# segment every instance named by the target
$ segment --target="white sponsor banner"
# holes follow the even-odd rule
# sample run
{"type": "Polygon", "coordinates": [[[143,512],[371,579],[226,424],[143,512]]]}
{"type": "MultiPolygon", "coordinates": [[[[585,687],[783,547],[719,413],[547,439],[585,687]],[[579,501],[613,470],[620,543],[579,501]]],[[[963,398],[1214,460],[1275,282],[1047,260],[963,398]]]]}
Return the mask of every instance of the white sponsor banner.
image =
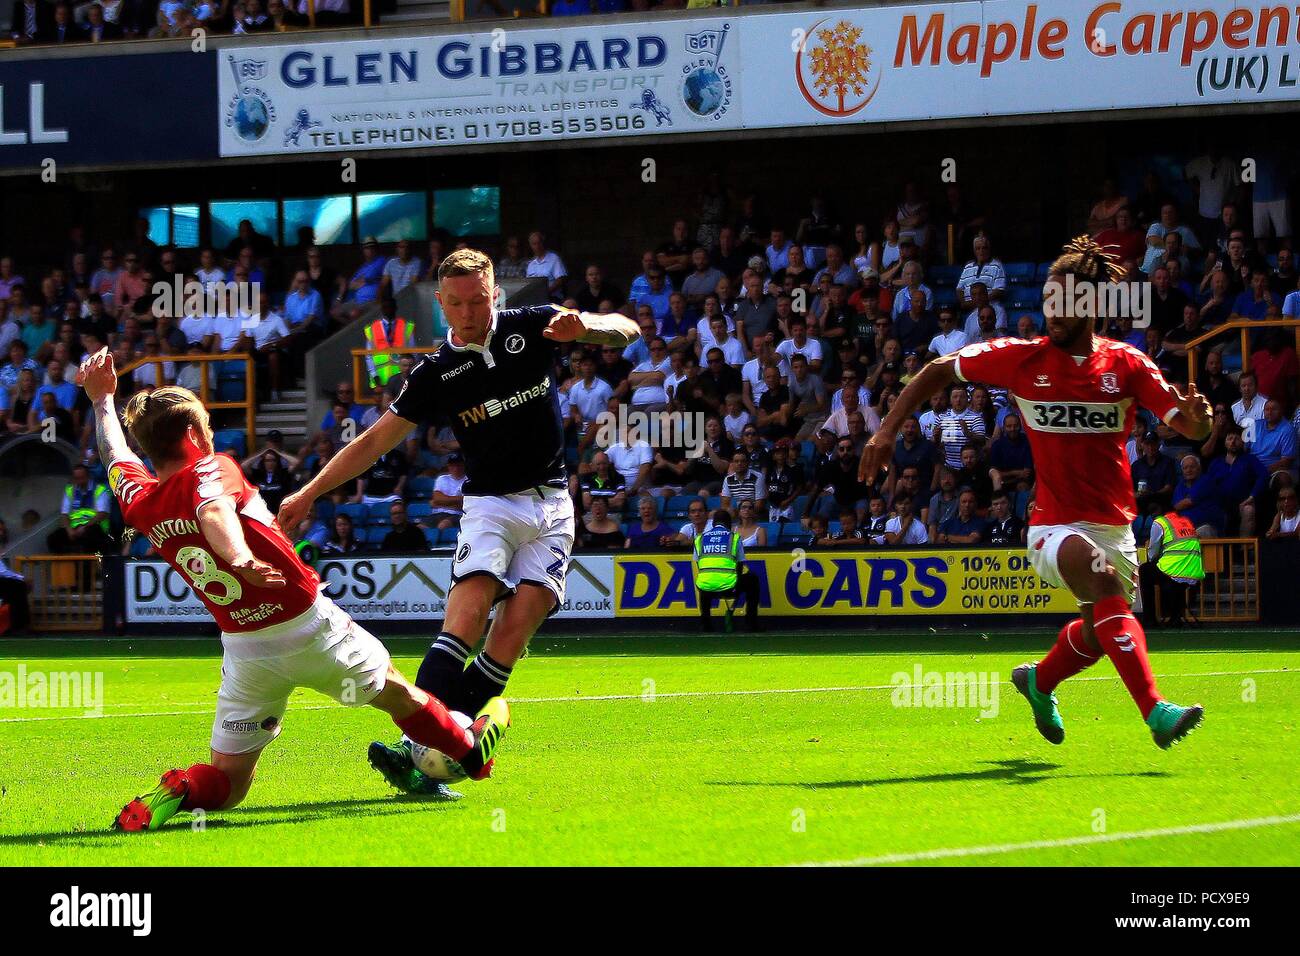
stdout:
{"type": "Polygon", "coordinates": [[[1054,0],[990,0],[965,3],[813,10],[743,16],[607,22],[570,27],[519,24],[440,36],[219,49],[221,156],[443,146],[780,127],[1295,99],[1300,71],[1300,7],[1228,0],[1054,0]]]}
{"type": "Polygon", "coordinates": [[[1300,72],[1300,10],[1270,3],[1235,3],[1230,0],[1055,0],[1039,3],[1020,0],[806,11],[764,17],[740,30],[740,77],[744,126],[785,126],[934,119],[1295,99],[1300,72]]]}
{"type": "MultiPolygon", "coordinates": [[[[388,620],[428,622],[443,616],[450,586],[451,557],[434,555],[411,557],[377,555],[318,560],[317,567],[326,595],[358,621],[388,620]]],[[[210,615],[182,577],[159,560],[138,560],[125,563],[126,619],[128,623],[167,624],[196,620],[212,622],[210,615]]],[[[580,555],[570,561],[566,584],[566,600],[556,616],[563,618],[613,618],[613,556],[580,555]]]]}
{"type": "Polygon", "coordinates": [[[736,89],[731,76],[737,56],[736,21],[710,18],[648,23],[611,22],[574,28],[518,28],[395,39],[309,42],[288,46],[230,47],[217,51],[220,98],[220,154],[226,156],[343,150],[450,146],[735,128],[740,124],[736,89]]]}

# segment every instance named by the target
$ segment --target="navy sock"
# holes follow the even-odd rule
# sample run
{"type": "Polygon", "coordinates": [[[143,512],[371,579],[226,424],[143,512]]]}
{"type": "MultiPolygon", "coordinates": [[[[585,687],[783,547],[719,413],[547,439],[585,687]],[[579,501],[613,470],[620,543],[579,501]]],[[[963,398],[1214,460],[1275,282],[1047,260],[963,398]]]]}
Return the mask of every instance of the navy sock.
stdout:
{"type": "Polygon", "coordinates": [[[473,717],[492,697],[501,695],[509,679],[512,669],[497,662],[485,652],[480,652],[465,670],[459,681],[455,696],[456,703],[454,708],[473,717]]]}
{"type": "Polygon", "coordinates": [[[444,631],[433,642],[419,668],[416,679],[416,686],[436,697],[449,709],[459,709],[452,700],[460,683],[471,648],[456,636],[444,631]]]}

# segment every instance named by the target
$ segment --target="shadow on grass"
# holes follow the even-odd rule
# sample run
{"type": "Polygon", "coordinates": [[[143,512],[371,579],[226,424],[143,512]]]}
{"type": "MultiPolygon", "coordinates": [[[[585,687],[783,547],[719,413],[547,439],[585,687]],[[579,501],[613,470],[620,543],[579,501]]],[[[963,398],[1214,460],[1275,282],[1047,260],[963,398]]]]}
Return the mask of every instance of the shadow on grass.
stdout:
{"type": "MultiPolygon", "coordinates": [[[[387,797],[242,807],[209,813],[204,825],[204,831],[231,832],[257,826],[306,823],[363,813],[368,818],[400,815],[446,808],[457,802],[415,796],[396,795],[387,797]]],[[[105,826],[103,830],[66,831],[13,835],[0,835],[0,846],[74,845],[87,844],[102,846],[108,841],[127,841],[138,839],[140,835],[114,831],[105,826]]],[[[177,840],[198,832],[192,826],[193,818],[187,814],[179,814],[160,829],[147,837],[177,840]]]]}
{"type": "Polygon", "coordinates": [[[945,783],[979,781],[1003,782],[1014,785],[1025,785],[1048,781],[1071,779],[1087,779],[1103,777],[1160,778],[1171,776],[1166,771],[1147,771],[1108,773],[1061,774],[1052,772],[1060,769],[1060,765],[1048,762],[1019,759],[984,761],[984,769],[905,776],[817,782],[731,781],[707,781],[709,786],[748,787],[792,787],[810,789],[840,789],[923,783],[945,783]]]}

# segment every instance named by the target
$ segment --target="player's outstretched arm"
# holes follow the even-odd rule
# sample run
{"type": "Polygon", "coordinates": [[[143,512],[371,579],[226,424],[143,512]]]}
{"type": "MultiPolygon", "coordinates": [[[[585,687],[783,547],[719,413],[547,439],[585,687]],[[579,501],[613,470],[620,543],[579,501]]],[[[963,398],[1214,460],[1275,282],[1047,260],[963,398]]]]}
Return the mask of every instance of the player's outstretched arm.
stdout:
{"type": "Polygon", "coordinates": [[[860,481],[871,482],[892,460],[897,436],[903,421],[917,412],[934,393],[947,388],[956,380],[956,352],[931,361],[908,383],[881,425],[865,446],[859,466],[858,476],[860,481]]]}
{"type": "Polygon", "coordinates": [[[305,517],[312,503],[323,494],[355,478],[368,469],[377,459],[400,443],[417,425],[389,410],[372,425],[340,450],[322,469],[318,474],[301,489],[285,498],[277,515],[277,523],[286,534],[290,534],[305,517]]]}
{"type": "Polygon", "coordinates": [[[600,314],[558,308],[557,312],[543,332],[546,338],[559,342],[577,341],[582,343],[626,347],[639,337],[639,329],[635,322],[618,313],[600,314]]]}
{"type": "Polygon", "coordinates": [[[115,406],[114,396],[117,385],[117,376],[112,355],[106,347],[84,359],[75,376],[75,381],[85,389],[93,407],[98,452],[101,463],[106,469],[116,462],[124,461],[141,462],[130,448],[121,426],[115,406]]]}

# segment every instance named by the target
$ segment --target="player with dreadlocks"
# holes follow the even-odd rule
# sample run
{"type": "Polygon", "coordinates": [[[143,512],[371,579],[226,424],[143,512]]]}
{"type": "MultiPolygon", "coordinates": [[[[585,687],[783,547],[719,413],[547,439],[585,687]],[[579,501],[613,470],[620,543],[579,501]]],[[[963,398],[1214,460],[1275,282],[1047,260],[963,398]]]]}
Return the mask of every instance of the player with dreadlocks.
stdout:
{"type": "Polygon", "coordinates": [[[871,481],[891,459],[900,425],[934,394],[956,381],[993,385],[1011,392],[1026,429],[1038,475],[1036,501],[1029,520],[1028,547],[1031,566],[1047,583],[1068,588],[1079,602],[1080,616],[1067,623],[1044,660],[1015,668],[1012,683],[1029,702],[1040,734],[1055,745],[1064,740],[1064,727],[1054,692],[1059,683],[1109,656],[1161,749],[1166,749],[1200,724],[1202,706],[1180,707],[1160,697],[1148,658],[1144,631],[1130,609],[1137,583],[1136,544],[1130,527],[1136,510],[1125,443],[1141,406],[1181,434],[1200,442],[1211,431],[1210,406],[1192,384],[1184,396],[1166,382],[1158,368],[1138,349],[1098,334],[1095,310],[1079,304],[1123,300],[1112,292],[1120,273],[1112,258],[1086,235],[1069,242],[1052,267],[1043,289],[1047,334],[1028,341],[1008,338],[973,344],[931,362],[911,380],[861,456],[860,479],[871,481]]]}

